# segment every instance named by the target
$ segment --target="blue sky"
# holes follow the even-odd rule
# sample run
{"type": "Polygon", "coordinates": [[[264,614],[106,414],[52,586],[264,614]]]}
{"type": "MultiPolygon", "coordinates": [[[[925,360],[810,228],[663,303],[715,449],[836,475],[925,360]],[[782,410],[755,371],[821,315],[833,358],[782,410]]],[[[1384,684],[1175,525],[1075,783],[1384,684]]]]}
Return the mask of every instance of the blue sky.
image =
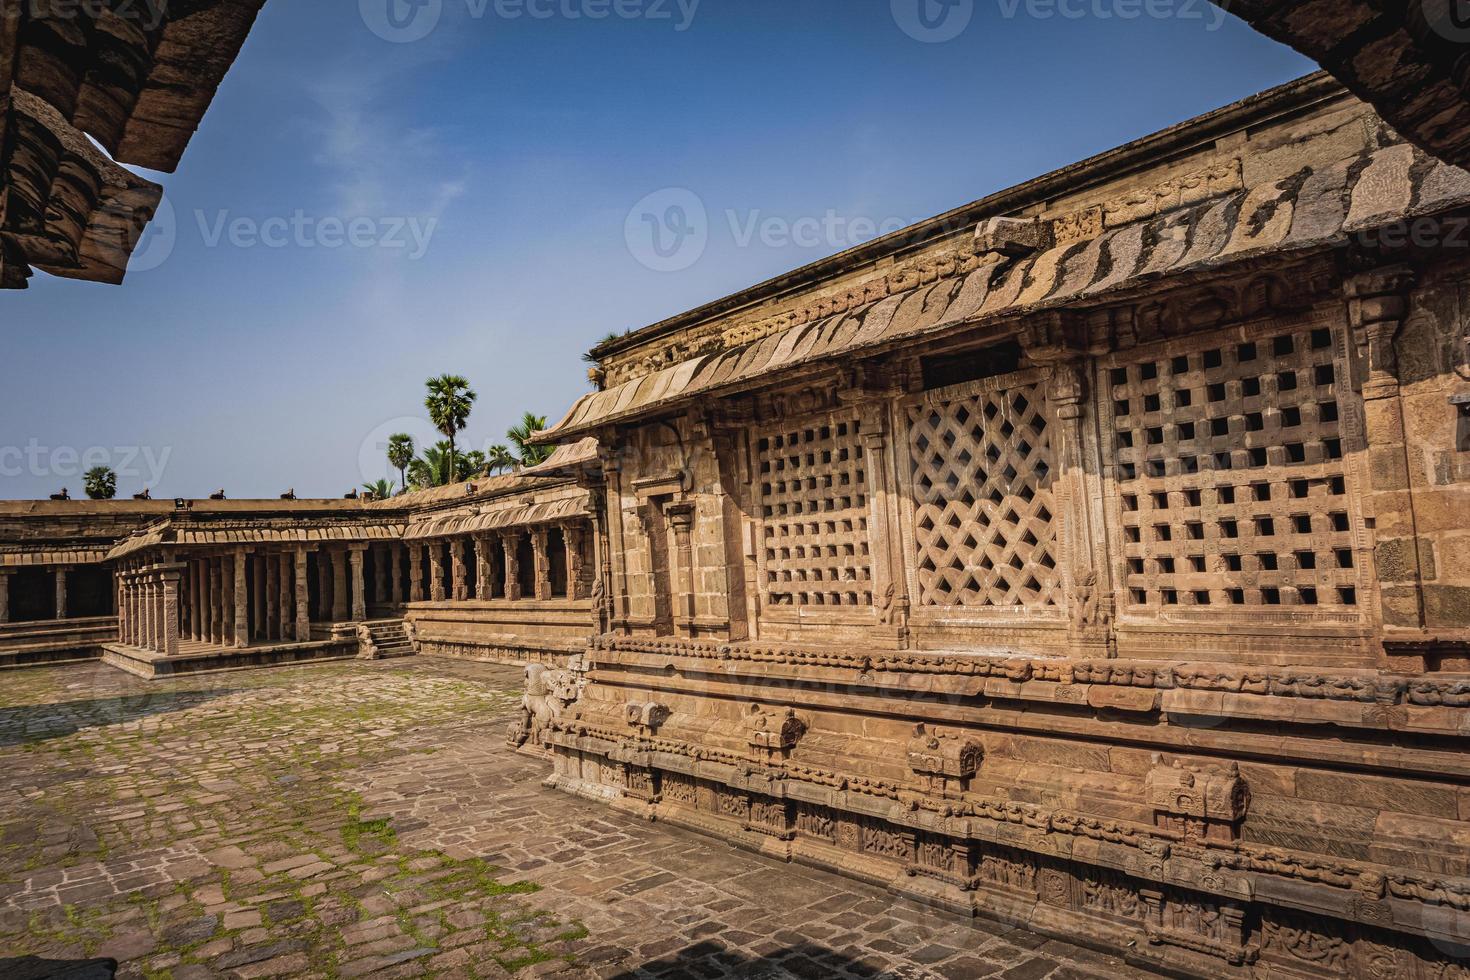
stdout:
{"type": "Polygon", "coordinates": [[[79,497],[83,462],[108,462],[120,471],[120,495],[151,485],[155,496],[273,496],[292,486],[300,496],[336,496],[387,471],[378,450],[390,431],[423,432],[422,381],[446,370],[468,376],[480,395],[463,444],[495,443],[524,408],[556,419],[587,387],[581,353],[607,333],[639,327],[857,243],[880,229],[929,216],[1309,72],[1314,66],[1199,0],[942,0],[928,0],[926,21],[909,0],[397,0],[392,21],[385,0],[271,0],[176,175],[160,175],[171,212],[145,239],[126,285],[109,287],[36,277],[30,290],[0,295],[0,499],[43,496],[65,485],[79,497]],[[683,249],[651,249],[652,219],[692,230],[683,249]]]}

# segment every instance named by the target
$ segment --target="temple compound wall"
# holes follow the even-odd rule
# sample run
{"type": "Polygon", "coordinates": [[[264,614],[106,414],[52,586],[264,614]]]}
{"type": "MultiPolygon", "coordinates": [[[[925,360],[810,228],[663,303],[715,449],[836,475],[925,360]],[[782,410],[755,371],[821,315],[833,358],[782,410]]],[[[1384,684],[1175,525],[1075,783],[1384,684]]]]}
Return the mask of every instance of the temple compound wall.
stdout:
{"type": "Polygon", "coordinates": [[[952,908],[1090,941],[1153,967],[1212,977],[1460,977],[1470,972],[1470,772],[1463,742],[1470,722],[1470,249],[1450,239],[1470,201],[1470,177],[1403,142],[1369,108],[1315,76],[1006,192],[912,230],[599,347],[598,390],[543,436],[564,446],[596,440],[591,488],[609,544],[596,616],[603,629],[577,670],[540,680],[527,736],[554,752],[554,785],[785,859],[828,867],[952,908]]]}

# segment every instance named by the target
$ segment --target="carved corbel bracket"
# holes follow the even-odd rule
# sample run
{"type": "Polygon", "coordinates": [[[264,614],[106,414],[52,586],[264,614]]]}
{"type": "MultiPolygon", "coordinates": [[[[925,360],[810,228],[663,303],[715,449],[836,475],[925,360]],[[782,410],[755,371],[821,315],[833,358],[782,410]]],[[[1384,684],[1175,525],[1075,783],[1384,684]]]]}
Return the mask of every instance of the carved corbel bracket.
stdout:
{"type": "Polygon", "coordinates": [[[1187,842],[1195,843],[1210,840],[1234,841],[1239,839],[1240,827],[1246,816],[1250,800],[1249,790],[1235,762],[1223,767],[1192,767],[1177,760],[1170,766],[1164,766],[1158,753],[1152,755],[1153,767],[1146,778],[1146,800],[1155,810],[1157,827],[1181,833],[1187,842]]]}
{"type": "Polygon", "coordinates": [[[930,727],[918,722],[907,746],[906,754],[909,767],[924,783],[927,791],[945,798],[957,798],[968,789],[970,781],[977,773],[983,758],[983,747],[973,740],[938,727],[930,727]]]}
{"type": "Polygon", "coordinates": [[[1067,311],[1052,311],[1029,319],[1017,338],[1029,360],[1049,370],[1048,397],[1055,409],[1058,418],[1069,422],[1081,419],[1086,393],[1086,384],[1083,363],[1089,349],[1090,331],[1088,322],[1081,315],[1067,311]]]}
{"type": "Polygon", "coordinates": [[[630,702],[625,707],[625,715],[628,726],[645,734],[654,734],[667,720],[672,712],[667,706],[658,702],[651,701],[647,702],[630,702]]]}
{"type": "Polygon", "coordinates": [[[1353,341],[1367,370],[1362,385],[1362,395],[1367,401],[1395,396],[1399,388],[1397,355],[1394,345],[1408,311],[1408,295],[1415,282],[1415,271],[1406,264],[1365,271],[1348,278],[1344,285],[1349,307],[1349,320],[1353,341]]]}
{"type": "Polygon", "coordinates": [[[807,729],[806,723],[790,707],[783,712],[770,710],[758,704],[752,704],[742,719],[747,735],[747,741],[756,756],[767,761],[784,758],[794,749],[807,729]]]}

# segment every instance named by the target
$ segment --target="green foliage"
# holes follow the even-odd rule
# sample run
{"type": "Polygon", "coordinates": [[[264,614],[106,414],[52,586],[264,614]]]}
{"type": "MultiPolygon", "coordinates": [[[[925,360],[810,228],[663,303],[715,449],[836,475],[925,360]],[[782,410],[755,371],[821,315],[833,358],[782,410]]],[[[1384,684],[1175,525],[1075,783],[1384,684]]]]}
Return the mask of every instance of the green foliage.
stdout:
{"type": "Polygon", "coordinates": [[[477,395],[469,386],[469,382],[462,376],[447,374],[427,380],[426,385],[428,393],[425,402],[431,421],[437,429],[448,438],[448,473],[456,473],[455,454],[455,436],[464,429],[477,395]]]}
{"type": "Polygon", "coordinates": [[[401,485],[406,489],[408,482],[406,470],[414,458],[416,447],[413,439],[408,433],[390,435],[387,448],[387,457],[390,465],[399,471],[401,485]]]}
{"type": "Polygon", "coordinates": [[[424,489],[446,485],[451,482],[450,443],[442,440],[433,446],[425,448],[420,455],[412,461],[408,467],[408,485],[415,489],[424,489]]]}
{"type": "Polygon", "coordinates": [[[97,500],[109,500],[115,498],[117,479],[116,474],[111,468],[104,466],[96,466],[86,472],[85,477],[85,492],[90,499],[97,500]]]}
{"type": "Polygon", "coordinates": [[[490,446],[485,455],[485,461],[486,471],[490,473],[503,472],[514,468],[519,462],[506,445],[499,444],[490,446]]]}
{"type": "Polygon", "coordinates": [[[547,419],[543,416],[537,416],[530,412],[525,412],[520,422],[507,431],[507,437],[515,447],[518,459],[522,466],[534,466],[549,458],[553,450],[548,447],[533,445],[529,441],[534,433],[547,428],[547,419]]]}
{"type": "Polygon", "coordinates": [[[378,499],[384,500],[394,495],[395,491],[392,483],[386,479],[380,479],[371,483],[367,483],[363,485],[364,490],[378,499]]]}

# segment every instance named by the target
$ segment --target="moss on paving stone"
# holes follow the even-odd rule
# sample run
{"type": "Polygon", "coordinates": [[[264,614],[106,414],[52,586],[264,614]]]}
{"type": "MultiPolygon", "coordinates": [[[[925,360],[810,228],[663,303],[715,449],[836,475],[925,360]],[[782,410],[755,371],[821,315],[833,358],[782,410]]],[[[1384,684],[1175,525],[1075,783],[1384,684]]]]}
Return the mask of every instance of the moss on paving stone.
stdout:
{"type": "Polygon", "coordinates": [[[508,878],[487,862],[404,845],[390,819],[374,815],[341,782],[357,769],[428,755],[440,736],[506,713],[520,693],[381,665],[335,665],[166,681],[148,689],[97,668],[48,668],[15,673],[0,694],[0,766],[14,773],[15,794],[0,806],[0,947],[15,955],[116,955],[125,962],[121,976],[169,980],[178,968],[202,964],[225,973],[282,956],[303,955],[311,975],[331,976],[372,966],[375,955],[420,961],[408,948],[434,952],[455,930],[454,913],[472,911],[483,918],[481,960],[494,975],[553,960],[588,931],[526,903],[539,886],[508,878]]]}

